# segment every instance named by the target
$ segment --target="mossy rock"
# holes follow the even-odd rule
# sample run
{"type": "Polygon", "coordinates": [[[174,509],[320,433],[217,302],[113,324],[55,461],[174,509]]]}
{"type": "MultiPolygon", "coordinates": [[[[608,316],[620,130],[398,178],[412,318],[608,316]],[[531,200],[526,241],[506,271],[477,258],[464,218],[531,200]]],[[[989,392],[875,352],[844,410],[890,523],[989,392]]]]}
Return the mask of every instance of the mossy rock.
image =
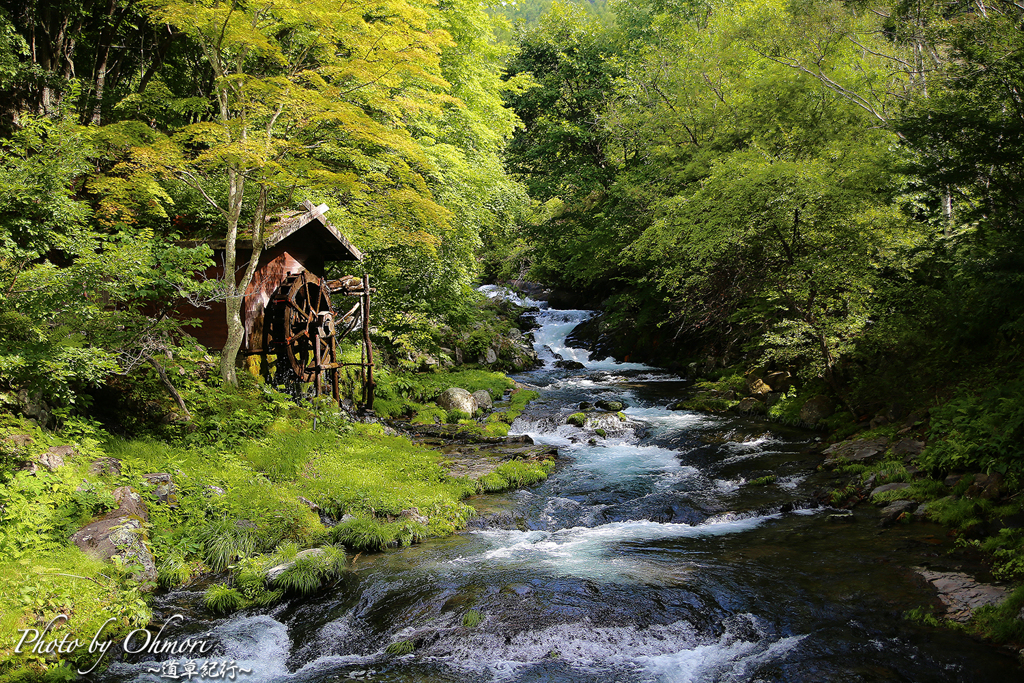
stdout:
{"type": "Polygon", "coordinates": [[[581,412],[570,414],[566,419],[566,423],[580,428],[584,428],[587,421],[587,417],[585,413],[581,412]]]}

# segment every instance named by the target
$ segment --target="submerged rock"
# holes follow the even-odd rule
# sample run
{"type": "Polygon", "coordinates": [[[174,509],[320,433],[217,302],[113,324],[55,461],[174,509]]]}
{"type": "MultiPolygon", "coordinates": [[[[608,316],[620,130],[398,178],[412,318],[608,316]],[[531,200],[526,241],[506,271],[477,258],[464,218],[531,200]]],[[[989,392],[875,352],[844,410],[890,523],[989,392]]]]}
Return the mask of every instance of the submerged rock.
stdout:
{"type": "Polygon", "coordinates": [[[554,363],[554,367],[562,369],[574,370],[578,370],[585,369],[585,365],[583,363],[573,360],[559,360],[554,363]]]}

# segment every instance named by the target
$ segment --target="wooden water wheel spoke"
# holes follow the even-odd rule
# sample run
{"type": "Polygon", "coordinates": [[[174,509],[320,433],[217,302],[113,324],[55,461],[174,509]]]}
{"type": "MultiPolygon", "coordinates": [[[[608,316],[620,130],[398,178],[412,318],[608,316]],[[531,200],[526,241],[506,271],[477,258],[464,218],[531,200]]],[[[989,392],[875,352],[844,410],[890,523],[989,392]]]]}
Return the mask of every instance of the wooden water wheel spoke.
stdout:
{"type": "Polygon", "coordinates": [[[334,314],[324,282],[307,271],[287,283],[286,305],[283,312],[283,341],[291,367],[300,382],[312,382],[317,396],[323,389],[323,372],[331,372],[337,361],[336,355],[334,314]]]}

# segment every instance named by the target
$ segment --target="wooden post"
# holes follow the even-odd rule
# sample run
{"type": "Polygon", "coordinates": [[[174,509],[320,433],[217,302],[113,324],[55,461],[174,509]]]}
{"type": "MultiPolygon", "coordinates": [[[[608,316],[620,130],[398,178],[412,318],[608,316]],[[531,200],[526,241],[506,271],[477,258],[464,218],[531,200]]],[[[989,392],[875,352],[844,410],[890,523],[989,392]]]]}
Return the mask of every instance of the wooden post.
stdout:
{"type": "Polygon", "coordinates": [[[364,300],[363,317],[363,334],[367,357],[366,360],[366,381],[364,389],[366,393],[366,403],[367,409],[372,410],[374,401],[375,390],[373,374],[374,363],[372,346],[370,338],[370,289],[369,276],[364,274],[363,279],[364,300]]]}

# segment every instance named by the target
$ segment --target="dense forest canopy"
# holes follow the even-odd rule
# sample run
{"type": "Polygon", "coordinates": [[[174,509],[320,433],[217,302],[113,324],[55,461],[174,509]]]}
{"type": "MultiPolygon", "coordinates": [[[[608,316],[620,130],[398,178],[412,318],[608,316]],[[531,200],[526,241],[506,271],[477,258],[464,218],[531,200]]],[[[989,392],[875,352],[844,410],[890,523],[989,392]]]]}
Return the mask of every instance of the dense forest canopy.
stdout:
{"type": "MultiPolygon", "coordinates": [[[[208,264],[209,250],[174,246],[179,238],[261,238],[272,215],[305,199],[329,204],[332,222],[370,256],[363,265],[378,283],[379,336],[395,354],[438,348],[440,331],[465,324],[467,290],[477,278],[529,278],[582,293],[607,309],[612,327],[640,330],[633,342],[680,356],[782,364],[829,388],[855,413],[863,410],[879,376],[905,373],[900,392],[924,392],[936,382],[930,365],[1013,352],[1022,329],[1021,179],[1024,154],[1022,7],[1014,2],[701,1],[617,0],[606,3],[525,2],[484,5],[456,0],[270,2],[162,0],[75,2],[4,3],[0,16],[0,86],[4,95],[0,232],[0,376],[11,389],[32,386],[69,405],[78,388],[128,371],[179,338],[174,323],[144,305],[154,300],[223,298],[236,310],[244,283],[201,283],[189,275],[208,264]]],[[[231,382],[235,365],[230,343],[220,370],[231,382]]]]}

